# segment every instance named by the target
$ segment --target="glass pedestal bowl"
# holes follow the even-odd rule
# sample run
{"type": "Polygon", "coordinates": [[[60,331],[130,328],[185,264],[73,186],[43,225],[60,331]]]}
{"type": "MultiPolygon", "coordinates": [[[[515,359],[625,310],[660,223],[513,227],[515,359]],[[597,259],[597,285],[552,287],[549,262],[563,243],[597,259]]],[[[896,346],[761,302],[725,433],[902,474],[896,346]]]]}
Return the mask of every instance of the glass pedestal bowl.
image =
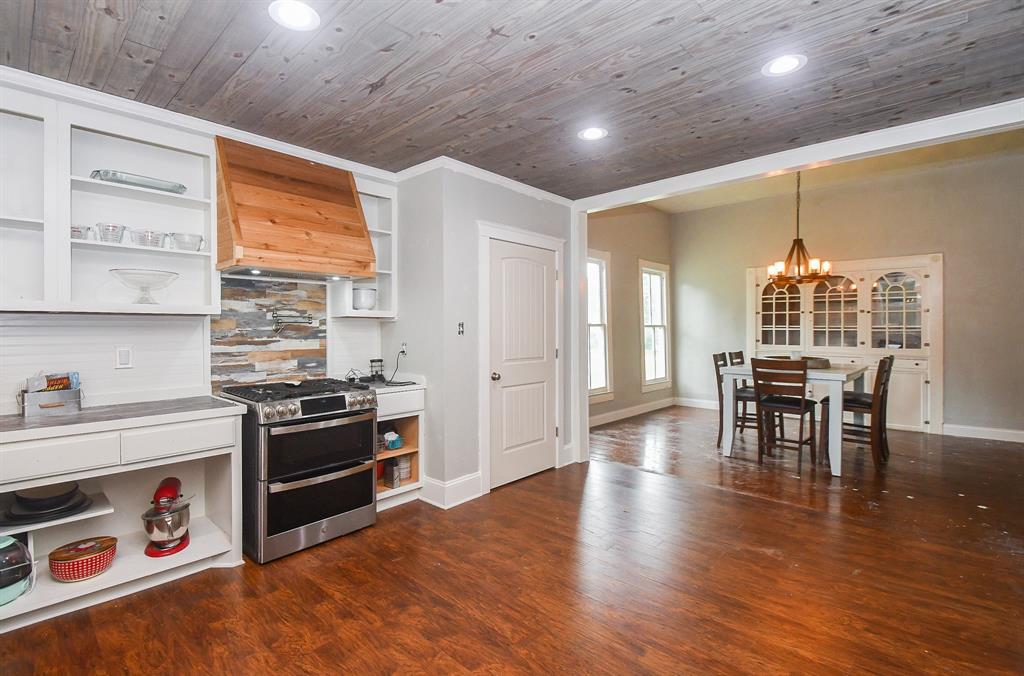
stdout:
{"type": "Polygon", "coordinates": [[[152,295],[151,291],[162,289],[168,286],[179,277],[178,273],[166,271],[142,269],[110,269],[109,271],[116,279],[129,288],[140,292],[138,297],[132,302],[138,304],[158,304],[152,295]]]}

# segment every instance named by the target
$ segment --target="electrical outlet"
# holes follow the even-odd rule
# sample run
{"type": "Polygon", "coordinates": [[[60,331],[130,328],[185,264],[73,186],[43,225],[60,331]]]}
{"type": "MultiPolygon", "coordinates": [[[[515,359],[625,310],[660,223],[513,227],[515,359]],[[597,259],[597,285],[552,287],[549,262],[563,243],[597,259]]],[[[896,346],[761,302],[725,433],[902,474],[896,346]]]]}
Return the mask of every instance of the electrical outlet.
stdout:
{"type": "Polygon", "coordinates": [[[400,348],[399,354],[403,356],[407,356],[407,343],[403,341],[400,348]]]}
{"type": "Polygon", "coordinates": [[[126,369],[133,368],[133,352],[131,346],[117,346],[115,349],[115,369],[126,369]]]}

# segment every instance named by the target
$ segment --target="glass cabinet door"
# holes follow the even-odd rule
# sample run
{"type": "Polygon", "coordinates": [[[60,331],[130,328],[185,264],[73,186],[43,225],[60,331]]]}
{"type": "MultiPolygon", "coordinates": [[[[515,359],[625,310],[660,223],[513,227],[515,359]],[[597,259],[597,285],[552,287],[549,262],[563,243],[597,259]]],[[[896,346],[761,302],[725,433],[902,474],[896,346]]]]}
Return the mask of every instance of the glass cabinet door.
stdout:
{"type": "Polygon", "coordinates": [[[872,349],[893,350],[921,350],[924,346],[924,332],[922,298],[922,288],[919,278],[913,274],[902,271],[892,271],[875,277],[871,290],[871,328],[870,345],[872,349]]]}
{"type": "Polygon", "coordinates": [[[760,345],[769,346],[801,347],[802,343],[801,328],[801,295],[799,287],[794,284],[779,286],[769,282],[762,290],[760,302],[760,345]]]}
{"type": "Polygon", "coordinates": [[[811,323],[811,347],[848,348],[856,348],[858,340],[858,287],[851,278],[843,276],[832,276],[826,281],[815,283],[812,293],[811,323]]]}

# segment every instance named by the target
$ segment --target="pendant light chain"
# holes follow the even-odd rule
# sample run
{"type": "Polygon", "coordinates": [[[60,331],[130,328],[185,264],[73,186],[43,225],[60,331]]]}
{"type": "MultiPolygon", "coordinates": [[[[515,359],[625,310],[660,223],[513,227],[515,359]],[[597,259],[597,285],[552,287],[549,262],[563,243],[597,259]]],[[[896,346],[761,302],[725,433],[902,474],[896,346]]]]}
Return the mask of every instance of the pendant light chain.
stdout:
{"type": "Polygon", "coordinates": [[[799,170],[796,174],[796,184],[797,182],[796,191],[796,237],[800,239],[800,220],[801,198],[801,173],[799,170]]]}
{"type": "Polygon", "coordinates": [[[795,221],[796,229],[796,235],[785,261],[779,261],[767,267],[769,281],[778,284],[799,284],[816,282],[829,279],[833,267],[830,261],[823,261],[810,257],[802,241],[800,233],[800,218],[802,195],[802,172],[796,171],[796,193],[795,197],[796,215],[795,221]]]}

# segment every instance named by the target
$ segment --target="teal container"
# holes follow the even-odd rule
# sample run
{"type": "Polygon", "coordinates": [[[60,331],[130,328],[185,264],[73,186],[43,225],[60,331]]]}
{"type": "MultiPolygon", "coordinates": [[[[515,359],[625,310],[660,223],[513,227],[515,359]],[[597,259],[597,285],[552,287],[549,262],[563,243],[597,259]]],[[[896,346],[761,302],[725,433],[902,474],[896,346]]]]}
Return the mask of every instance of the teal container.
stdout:
{"type": "Polygon", "coordinates": [[[21,542],[10,536],[0,536],[0,607],[16,599],[29,590],[32,584],[32,562],[28,549],[21,542]]]}

